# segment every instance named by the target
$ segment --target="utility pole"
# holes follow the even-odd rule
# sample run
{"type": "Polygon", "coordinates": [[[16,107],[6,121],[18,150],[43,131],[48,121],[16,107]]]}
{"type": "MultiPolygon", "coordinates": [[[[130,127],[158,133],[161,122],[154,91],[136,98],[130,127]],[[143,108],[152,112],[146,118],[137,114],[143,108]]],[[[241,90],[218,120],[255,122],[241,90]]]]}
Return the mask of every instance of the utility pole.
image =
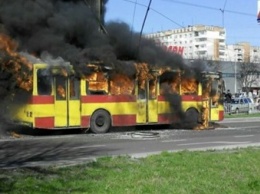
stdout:
{"type": "Polygon", "coordinates": [[[226,0],[224,4],[223,9],[220,8],[220,10],[222,14],[222,25],[223,29],[225,24],[224,23],[224,16],[225,18],[224,14],[227,1],[228,0],[226,0]]]}
{"type": "Polygon", "coordinates": [[[90,9],[94,17],[97,21],[99,24],[101,30],[106,34],[108,34],[103,23],[103,20],[101,19],[103,12],[102,8],[103,4],[103,0],[84,0],[84,2],[90,9]],[[93,10],[94,8],[94,12],[93,10]]]}
{"type": "Polygon", "coordinates": [[[235,62],[235,89],[234,87],[235,91],[233,92],[237,93],[237,59],[235,62]]]}

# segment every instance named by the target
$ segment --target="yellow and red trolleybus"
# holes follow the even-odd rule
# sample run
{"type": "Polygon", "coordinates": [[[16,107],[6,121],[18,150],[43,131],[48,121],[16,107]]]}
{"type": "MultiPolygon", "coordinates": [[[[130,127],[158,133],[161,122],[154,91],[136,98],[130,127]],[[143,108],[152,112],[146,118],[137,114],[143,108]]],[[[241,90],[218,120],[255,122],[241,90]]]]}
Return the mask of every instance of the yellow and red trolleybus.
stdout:
{"type": "Polygon", "coordinates": [[[153,70],[149,72],[149,76],[142,78],[137,76],[133,79],[123,75],[109,73],[101,68],[94,68],[93,73],[87,76],[76,77],[72,66],[66,67],[43,64],[34,64],[33,69],[33,86],[30,98],[26,104],[21,105],[13,111],[13,119],[20,124],[29,126],[33,128],[47,129],[88,128],[95,133],[104,133],[114,126],[126,126],[149,125],[174,124],[176,120],[176,112],[181,111],[184,115],[184,120],[177,120],[177,122],[190,123],[194,129],[200,124],[203,128],[207,128],[209,122],[222,120],[224,116],[224,110],[223,105],[220,100],[222,93],[222,79],[220,73],[206,72],[201,72],[201,80],[183,78],[181,71],[167,71],[153,70]],[[170,79],[165,79],[165,77],[170,77],[170,79]],[[171,95],[177,99],[171,98],[171,95]]]}

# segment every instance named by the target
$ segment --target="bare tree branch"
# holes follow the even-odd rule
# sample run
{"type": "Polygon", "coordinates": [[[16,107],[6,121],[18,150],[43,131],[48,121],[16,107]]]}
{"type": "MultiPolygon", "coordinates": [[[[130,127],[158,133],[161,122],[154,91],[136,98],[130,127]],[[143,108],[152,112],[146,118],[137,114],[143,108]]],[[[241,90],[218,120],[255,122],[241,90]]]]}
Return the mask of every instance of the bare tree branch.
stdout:
{"type": "Polygon", "coordinates": [[[240,81],[241,87],[244,88],[245,92],[249,92],[251,87],[255,84],[257,84],[259,81],[260,68],[259,64],[250,62],[242,62],[244,63],[239,63],[238,70],[238,75],[237,77],[240,81]]]}

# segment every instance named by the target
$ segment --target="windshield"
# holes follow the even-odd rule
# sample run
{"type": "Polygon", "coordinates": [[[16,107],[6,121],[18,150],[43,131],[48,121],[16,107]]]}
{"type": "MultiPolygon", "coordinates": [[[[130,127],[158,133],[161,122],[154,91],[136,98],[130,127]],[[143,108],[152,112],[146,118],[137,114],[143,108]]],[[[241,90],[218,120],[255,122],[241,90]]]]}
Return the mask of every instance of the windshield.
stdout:
{"type": "Polygon", "coordinates": [[[237,99],[232,99],[231,102],[233,104],[238,104],[239,102],[239,100],[237,99]]]}
{"type": "Polygon", "coordinates": [[[252,100],[249,98],[247,98],[248,102],[251,103],[252,103],[252,100]]]}

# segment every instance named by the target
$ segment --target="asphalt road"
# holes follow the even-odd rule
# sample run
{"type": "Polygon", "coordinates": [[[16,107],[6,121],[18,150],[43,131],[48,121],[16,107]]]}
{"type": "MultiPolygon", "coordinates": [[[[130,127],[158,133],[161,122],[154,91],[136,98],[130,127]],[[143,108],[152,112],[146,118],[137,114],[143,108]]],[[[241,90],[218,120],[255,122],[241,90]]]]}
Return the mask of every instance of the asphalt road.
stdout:
{"type": "Polygon", "coordinates": [[[97,134],[73,132],[66,131],[62,134],[52,133],[44,133],[36,135],[31,135],[30,133],[18,134],[13,134],[12,137],[0,138],[0,168],[6,168],[32,166],[59,165],[71,165],[95,160],[98,157],[107,156],[128,155],[132,157],[144,157],[150,154],[156,154],[165,151],[169,151],[174,152],[182,150],[202,150],[230,148],[253,146],[260,146],[260,118],[245,118],[243,119],[227,119],[219,123],[219,127],[213,130],[208,130],[200,131],[160,129],[138,130],[115,130],[107,134],[97,134]]]}

